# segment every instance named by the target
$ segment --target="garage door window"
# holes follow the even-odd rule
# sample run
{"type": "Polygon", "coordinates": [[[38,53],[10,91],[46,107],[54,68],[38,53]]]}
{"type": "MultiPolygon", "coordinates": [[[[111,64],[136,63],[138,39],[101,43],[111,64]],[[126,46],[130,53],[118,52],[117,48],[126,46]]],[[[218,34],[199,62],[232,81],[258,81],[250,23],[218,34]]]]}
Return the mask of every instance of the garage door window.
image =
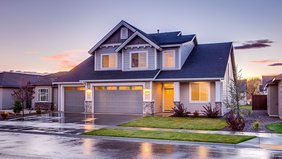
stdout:
{"type": "Polygon", "coordinates": [[[117,90],[117,87],[115,86],[109,86],[105,88],[108,90],[117,90]]]}
{"type": "Polygon", "coordinates": [[[130,87],[128,86],[119,86],[119,90],[130,90],[130,87]]]}
{"type": "Polygon", "coordinates": [[[95,90],[105,90],[105,87],[101,86],[97,86],[96,88],[95,86],[95,90]]]}
{"type": "Polygon", "coordinates": [[[132,86],[132,90],[142,90],[142,86],[132,86]]]}
{"type": "Polygon", "coordinates": [[[39,89],[38,92],[38,101],[41,102],[48,102],[48,89],[46,88],[42,89],[39,89]]]}

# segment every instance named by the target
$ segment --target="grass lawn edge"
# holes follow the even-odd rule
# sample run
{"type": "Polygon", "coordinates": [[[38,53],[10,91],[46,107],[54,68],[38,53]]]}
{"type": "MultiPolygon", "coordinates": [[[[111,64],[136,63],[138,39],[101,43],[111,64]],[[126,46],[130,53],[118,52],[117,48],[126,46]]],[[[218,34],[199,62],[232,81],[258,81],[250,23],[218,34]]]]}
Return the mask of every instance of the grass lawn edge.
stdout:
{"type": "Polygon", "coordinates": [[[218,134],[204,134],[200,133],[180,132],[161,131],[143,130],[129,130],[125,129],[105,128],[101,128],[103,129],[96,130],[89,132],[83,133],[83,135],[100,136],[120,137],[135,138],[151,139],[166,140],[182,141],[199,142],[219,143],[230,144],[237,144],[255,138],[255,136],[232,135],[218,134]]]}
{"type": "Polygon", "coordinates": [[[265,126],[267,129],[273,133],[275,133],[282,134],[282,122],[273,122],[275,123],[270,123],[265,126]]]}

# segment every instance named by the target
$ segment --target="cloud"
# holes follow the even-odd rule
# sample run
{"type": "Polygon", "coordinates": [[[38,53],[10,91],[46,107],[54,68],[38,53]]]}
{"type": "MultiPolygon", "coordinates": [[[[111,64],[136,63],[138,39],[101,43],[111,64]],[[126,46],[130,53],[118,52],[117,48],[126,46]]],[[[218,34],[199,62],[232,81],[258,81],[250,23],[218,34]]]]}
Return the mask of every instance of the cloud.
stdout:
{"type": "Polygon", "coordinates": [[[261,40],[247,41],[238,46],[233,47],[238,50],[239,49],[256,49],[260,48],[271,47],[271,44],[274,42],[268,39],[263,39],[261,40]]]}
{"type": "Polygon", "coordinates": [[[248,62],[255,63],[266,64],[275,63],[282,62],[282,60],[272,59],[267,59],[263,60],[256,60],[250,61],[248,62]]]}
{"type": "Polygon", "coordinates": [[[89,54],[87,54],[87,50],[83,49],[75,49],[71,50],[64,50],[56,53],[52,55],[45,56],[41,59],[53,62],[55,62],[59,71],[63,71],[72,69],[74,67],[82,61],[84,57],[85,57],[89,54]]]}
{"type": "Polygon", "coordinates": [[[282,66],[282,62],[280,63],[273,63],[267,66],[282,66]]]}

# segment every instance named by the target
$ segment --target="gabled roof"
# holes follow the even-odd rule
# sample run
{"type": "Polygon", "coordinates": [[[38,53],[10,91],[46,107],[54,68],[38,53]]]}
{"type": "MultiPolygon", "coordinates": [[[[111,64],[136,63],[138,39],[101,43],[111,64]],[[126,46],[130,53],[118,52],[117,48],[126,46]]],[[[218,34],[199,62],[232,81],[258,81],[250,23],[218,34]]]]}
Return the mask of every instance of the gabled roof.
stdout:
{"type": "Polygon", "coordinates": [[[91,56],[77,66],[71,70],[66,74],[58,78],[55,82],[77,82],[85,80],[90,80],[97,81],[102,80],[100,81],[115,80],[141,80],[139,81],[145,80],[143,81],[149,80],[153,80],[157,74],[158,74],[159,70],[138,71],[123,71],[119,70],[111,71],[96,71],[93,69],[94,63],[94,56],[91,56]]]}
{"type": "Polygon", "coordinates": [[[232,48],[232,44],[231,42],[229,43],[224,43],[204,44],[200,44],[196,45],[183,65],[181,70],[165,70],[161,71],[159,75],[157,76],[156,80],[175,79],[203,79],[220,78],[224,78],[225,72],[227,65],[229,56],[231,53],[232,48]]]}
{"type": "Polygon", "coordinates": [[[18,88],[23,86],[27,84],[27,82],[29,82],[33,83],[38,81],[44,79],[44,76],[40,75],[29,74],[13,72],[4,72],[0,73],[0,87],[3,88],[18,88]]]}

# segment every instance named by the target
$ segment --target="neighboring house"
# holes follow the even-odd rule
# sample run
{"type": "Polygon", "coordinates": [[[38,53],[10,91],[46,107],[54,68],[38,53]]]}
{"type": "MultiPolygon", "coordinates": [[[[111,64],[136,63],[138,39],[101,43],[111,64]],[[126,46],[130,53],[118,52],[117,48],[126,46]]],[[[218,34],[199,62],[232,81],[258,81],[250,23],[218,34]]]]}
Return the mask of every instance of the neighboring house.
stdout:
{"type": "Polygon", "coordinates": [[[11,94],[16,90],[25,85],[29,82],[33,83],[42,79],[43,77],[42,75],[22,73],[16,72],[1,72],[0,75],[0,110],[4,110],[13,108],[14,100],[11,94]]]}
{"type": "Polygon", "coordinates": [[[272,116],[279,116],[281,120],[282,118],[282,74],[279,75],[273,78],[271,82],[270,82],[266,85],[267,89],[267,110],[269,115],[272,116]]]}
{"type": "Polygon", "coordinates": [[[37,103],[55,101],[51,98],[58,98],[58,110],[63,112],[86,113],[102,113],[141,114],[148,115],[160,112],[171,111],[174,106],[183,103],[187,110],[191,112],[197,111],[201,112],[204,106],[210,103],[214,107],[219,105],[222,115],[228,111],[223,102],[227,97],[228,92],[227,88],[231,80],[234,76],[235,66],[232,42],[222,43],[198,44],[196,35],[182,35],[181,31],[148,34],[140,30],[124,21],[121,21],[92,48],[88,51],[91,56],[67,73],[44,85],[37,84],[36,89],[37,103]]]}
{"type": "Polygon", "coordinates": [[[238,81],[240,89],[241,96],[244,98],[240,100],[239,103],[241,105],[247,105],[248,104],[247,97],[247,81],[245,78],[244,80],[240,80],[238,81]]]}
{"type": "Polygon", "coordinates": [[[261,83],[259,87],[260,94],[265,94],[266,96],[267,92],[267,88],[266,87],[267,83],[271,82],[273,78],[275,78],[276,75],[271,75],[273,76],[262,76],[261,83]]]}

